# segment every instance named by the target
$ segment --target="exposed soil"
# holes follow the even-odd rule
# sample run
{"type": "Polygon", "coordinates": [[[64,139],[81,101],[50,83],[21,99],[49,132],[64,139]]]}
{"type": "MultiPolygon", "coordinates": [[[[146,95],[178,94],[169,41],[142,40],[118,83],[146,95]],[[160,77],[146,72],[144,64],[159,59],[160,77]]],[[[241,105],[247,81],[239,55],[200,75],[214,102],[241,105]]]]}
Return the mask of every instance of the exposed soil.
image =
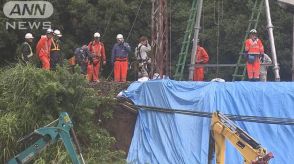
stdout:
{"type": "Polygon", "coordinates": [[[107,129],[111,136],[115,137],[117,142],[113,147],[117,150],[124,150],[127,154],[131,143],[131,141],[133,136],[134,130],[137,114],[133,113],[122,107],[118,105],[114,108],[113,117],[112,119],[108,119],[103,121],[102,126],[106,129],[107,129]]]}
{"type": "MultiPolygon", "coordinates": [[[[102,109],[97,109],[97,119],[99,123],[99,125],[106,129],[110,134],[111,136],[115,137],[116,141],[116,144],[112,146],[116,150],[124,150],[127,154],[131,143],[131,142],[133,135],[136,120],[137,114],[120,105],[117,103],[109,103],[106,108],[113,111],[112,116],[112,118],[106,118],[102,116],[102,111],[106,109],[101,106],[100,108],[102,109]]],[[[102,96],[112,97],[115,98],[118,93],[128,87],[130,83],[121,83],[105,82],[101,82],[94,85],[93,86],[94,89],[97,90],[97,93],[102,96]]]]}

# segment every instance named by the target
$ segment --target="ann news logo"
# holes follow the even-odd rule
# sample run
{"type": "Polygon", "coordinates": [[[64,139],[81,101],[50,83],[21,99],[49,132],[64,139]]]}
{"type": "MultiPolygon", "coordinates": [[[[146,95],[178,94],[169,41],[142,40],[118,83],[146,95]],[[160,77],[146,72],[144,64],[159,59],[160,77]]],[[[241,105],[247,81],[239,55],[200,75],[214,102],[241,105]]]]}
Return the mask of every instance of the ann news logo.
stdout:
{"type": "Polygon", "coordinates": [[[53,6],[50,2],[46,1],[10,1],[6,3],[5,3],[3,7],[3,13],[4,13],[6,17],[13,19],[13,21],[7,21],[5,25],[6,29],[22,30],[35,29],[40,29],[38,28],[46,29],[51,28],[51,22],[45,21],[36,21],[36,20],[48,18],[53,14],[53,6]],[[32,20],[33,18],[33,21],[25,21],[30,19],[32,20]],[[18,21],[17,20],[17,19],[22,19],[18,21]]]}

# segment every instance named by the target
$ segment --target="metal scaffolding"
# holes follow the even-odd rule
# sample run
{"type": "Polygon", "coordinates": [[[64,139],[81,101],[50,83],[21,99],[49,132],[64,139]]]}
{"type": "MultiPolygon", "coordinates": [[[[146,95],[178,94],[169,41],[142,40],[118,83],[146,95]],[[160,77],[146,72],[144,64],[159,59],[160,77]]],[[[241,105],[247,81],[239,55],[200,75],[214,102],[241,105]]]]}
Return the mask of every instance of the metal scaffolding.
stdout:
{"type": "MultiPolygon", "coordinates": [[[[196,22],[195,24],[194,31],[195,29],[194,35],[194,39],[193,46],[191,54],[191,65],[195,63],[197,58],[196,56],[197,54],[196,55],[197,49],[198,39],[200,28],[200,23],[202,10],[203,0],[200,0],[196,3],[198,3],[197,8],[197,14],[195,22],[196,22]]],[[[195,68],[192,66],[190,66],[189,69],[189,80],[191,80],[192,82],[194,73],[195,68]]]]}
{"type": "Polygon", "coordinates": [[[274,64],[274,69],[273,67],[275,77],[275,81],[280,81],[279,68],[277,58],[276,50],[275,46],[275,42],[273,32],[273,25],[271,19],[270,9],[269,2],[268,0],[265,0],[265,6],[267,19],[268,27],[267,25],[268,31],[270,44],[271,48],[273,64],[274,64]]]}

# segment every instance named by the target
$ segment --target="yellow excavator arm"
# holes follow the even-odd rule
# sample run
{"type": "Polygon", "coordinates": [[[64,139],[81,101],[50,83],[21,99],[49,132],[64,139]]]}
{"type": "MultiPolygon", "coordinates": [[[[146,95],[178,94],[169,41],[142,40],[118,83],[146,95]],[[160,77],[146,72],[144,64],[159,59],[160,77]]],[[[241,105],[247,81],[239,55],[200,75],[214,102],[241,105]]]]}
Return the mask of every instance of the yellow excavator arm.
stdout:
{"type": "Polygon", "coordinates": [[[270,159],[274,157],[272,153],[267,153],[266,149],[264,148],[258,143],[250,136],[244,131],[241,129],[232,121],[224,115],[218,112],[214,112],[212,116],[211,127],[213,138],[215,142],[215,146],[216,162],[218,164],[224,164],[225,158],[225,148],[226,150],[225,140],[227,139],[240,153],[243,156],[245,164],[267,164],[270,159]]]}

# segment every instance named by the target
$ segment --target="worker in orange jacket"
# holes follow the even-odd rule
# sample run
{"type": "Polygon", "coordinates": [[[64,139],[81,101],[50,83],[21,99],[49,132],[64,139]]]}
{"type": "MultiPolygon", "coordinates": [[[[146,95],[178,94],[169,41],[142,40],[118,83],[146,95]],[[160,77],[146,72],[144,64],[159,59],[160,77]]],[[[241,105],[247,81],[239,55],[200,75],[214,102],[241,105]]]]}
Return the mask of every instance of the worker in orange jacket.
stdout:
{"type": "Polygon", "coordinates": [[[91,63],[89,60],[88,64],[87,73],[87,78],[89,81],[98,82],[99,82],[99,76],[101,64],[102,61],[103,65],[107,64],[106,63],[106,58],[104,45],[100,40],[100,33],[96,32],[95,34],[94,32],[94,40],[92,41],[88,44],[88,48],[92,56],[93,61],[91,63]]]}
{"type": "Polygon", "coordinates": [[[129,44],[125,42],[122,34],[118,34],[116,38],[117,39],[117,43],[113,46],[112,51],[111,62],[114,67],[114,81],[117,82],[126,82],[128,67],[128,54],[131,52],[131,48],[129,44]]]}
{"type": "Polygon", "coordinates": [[[50,70],[50,53],[52,37],[54,36],[54,33],[52,29],[47,29],[46,34],[47,35],[42,35],[40,39],[37,44],[36,49],[36,53],[38,56],[42,64],[42,68],[46,70],[50,70]]]}
{"type": "MultiPolygon", "coordinates": [[[[209,57],[208,54],[205,49],[198,44],[197,47],[197,51],[195,55],[196,59],[195,65],[196,64],[205,64],[209,61],[209,57]]],[[[204,79],[204,67],[195,67],[194,72],[193,81],[203,81],[204,79]]],[[[196,41],[199,42],[199,40],[196,41]]]]}
{"type": "Polygon", "coordinates": [[[245,42],[245,52],[247,60],[246,65],[247,69],[248,79],[251,81],[257,81],[259,80],[260,70],[260,62],[259,57],[264,54],[264,47],[261,41],[257,36],[257,32],[255,29],[251,29],[253,30],[250,30],[249,39],[248,38],[245,42]]]}

